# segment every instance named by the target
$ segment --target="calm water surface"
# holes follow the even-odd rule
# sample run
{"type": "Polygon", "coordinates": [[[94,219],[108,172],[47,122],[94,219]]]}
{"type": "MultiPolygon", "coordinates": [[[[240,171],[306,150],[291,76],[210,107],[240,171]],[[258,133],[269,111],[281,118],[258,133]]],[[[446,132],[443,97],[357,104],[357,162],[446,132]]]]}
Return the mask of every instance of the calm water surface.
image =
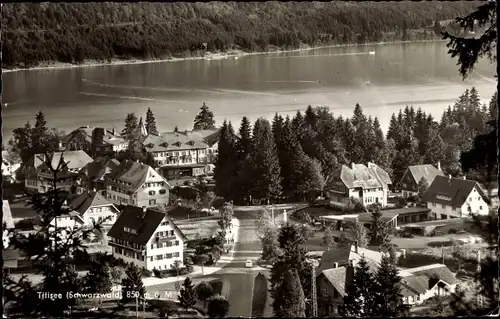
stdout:
{"type": "Polygon", "coordinates": [[[22,126],[28,119],[34,122],[34,116],[40,110],[44,111],[49,126],[69,131],[83,125],[97,125],[122,128],[126,114],[132,112],[144,115],[149,106],[153,110],[160,131],[172,130],[175,125],[182,129],[192,129],[192,120],[204,100],[215,113],[218,125],[226,118],[238,126],[242,116],[247,115],[252,121],[261,116],[270,117],[276,112],[293,115],[297,110],[305,110],[308,104],[327,106],[337,115],[350,116],[355,104],[359,102],[367,114],[379,117],[383,129],[387,128],[390,115],[406,105],[420,106],[438,118],[446,107],[454,102],[465,89],[476,86],[484,102],[488,101],[496,87],[493,64],[482,61],[470,79],[463,81],[458,74],[456,62],[449,57],[445,42],[396,44],[320,49],[308,51],[248,56],[223,60],[198,60],[145,64],[12,72],[3,74],[3,103],[9,103],[3,110],[3,122],[4,138],[9,138],[14,128],[22,126]]]}

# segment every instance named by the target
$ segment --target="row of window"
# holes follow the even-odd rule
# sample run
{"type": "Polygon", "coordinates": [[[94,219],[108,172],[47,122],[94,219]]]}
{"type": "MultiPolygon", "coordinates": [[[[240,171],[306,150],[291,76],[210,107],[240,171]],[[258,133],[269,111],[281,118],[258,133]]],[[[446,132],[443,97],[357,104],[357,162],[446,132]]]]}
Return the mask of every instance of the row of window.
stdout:
{"type": "Polygon", "coordinates": [[[176,258],[180,256],[180,253],[178,252],[174,252],[172,253],[162,254],[154,256],[150,256],[150,261],[157,260],[169,259],[176,258]]]}
{"type": "MultiPolygon", "coordinates": [[[[169,230],[171,231],[165,231],[157,232],[156,236],[159,237],[168,237],[175,236],[175,234],[174,230],[169,230]]],[[[166,221],[165,221],[160,224],[163,226],[170,224],[166,221]]]]}
{"type": "Polygon", "coordinates": [[[151,244],[151,249],[162,248],[170,247],[175,246],[179,246],[179,244],[180,244],[178,240],[174,240],[176,241],[168,241],[161,243],[155,244],[151,244]]]}
{"type": "MultiPolygon", "coordinates": [[[[156,191],[152,190],[147,193],[151,196],[152,196],[156,195],[156,191]]],[[[160,195],[162,195],[166,194],[166,190],[164,189],[160,189],[159,192],[160,195]]]]}
{"type": "Polygon", "coordinates": [[[142,188],[157,187],[162,187],[166,185],[166,183],[162,181],[163,182],[154,182],[144,183],[142,187],[142,188]]]}
{"type": "Polygon", "coordinates": [[[137,230],[131,228],[125,227],[124,226],[124,231],[129,233],[136,234],[137,234],[137,230]]]}
{"type": "MultiPolygon", "coordinates": [[[[179,156],[185,156],[190,155],[190,151],[174,151],[172,152],[158,152],[154,153],[155,157],[162,157],[179,156]]],[[[204,150],[197,150],[201,153],[199,154],[204,154],[204,150]]],[[[193,153],[197,151],[192,151],[193,153]]]]}
{"type": "Polygon", "coordinates": [[[121,245],[133,248],[137,250],[142,250],[144,247],[134,243],[130,243],[130,242],[115,238],[112,238],[112,242],[114,242],[120,245],[121,245]]]}
{"type": "Polygon", "coordinates": [[[379,202],[378,199],[379,198],[367,197],[365,199],[367,204],[368,203],[377,203],[379,202]]]}
{"type": "Polygon", "coordinates": [[[127,249],[123,249],[119,247],[114,247],[113,251],[118,254],[123,255],[123,256],[135,259],[142,261],[144,261],[144,257],[141,253],[137,253],[129,250],[127,249]]]}
{"type": "Polygon", "coordinates": [[[371,189],[366,189],[365,192],[372,192],[381,191],[384,189],[382,188],[369,188],[371,189]]]}
{"type": "Polygon", "coordinates": [[[113,192],[114,191],[124,194],[130,195],[133,193],[130,191],[128,191],[115,186],[110,186],[110,188],[113,192]]]}

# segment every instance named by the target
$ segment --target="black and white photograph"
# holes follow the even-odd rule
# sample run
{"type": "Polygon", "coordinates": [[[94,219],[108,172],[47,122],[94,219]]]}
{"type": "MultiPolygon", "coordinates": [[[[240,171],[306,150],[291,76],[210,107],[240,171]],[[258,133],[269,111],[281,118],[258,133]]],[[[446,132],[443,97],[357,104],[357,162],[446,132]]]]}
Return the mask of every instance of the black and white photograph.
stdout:
{"type": "Polygon", "coordinates": [[[1,4],[2,212],[2,318],[231,318],[498,317],[500,300],[499,237],[499,164],[497,48],[497,1],[270,1],[36,2],[8,1],[1,4]]]}

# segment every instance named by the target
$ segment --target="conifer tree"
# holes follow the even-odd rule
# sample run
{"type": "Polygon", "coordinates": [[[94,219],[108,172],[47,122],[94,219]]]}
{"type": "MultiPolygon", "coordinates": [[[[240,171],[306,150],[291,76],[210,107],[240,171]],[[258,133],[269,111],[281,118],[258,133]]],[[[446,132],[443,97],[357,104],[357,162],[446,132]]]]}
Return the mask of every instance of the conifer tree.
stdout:
{"type": "Polygon", "coordinates": [[[368,236],[366,228],[363,224],[359,223],[356,223],[354,228],[353,235],[353,240],[357,242],[358,246],[361,247],[366,248],[368,245],[368,236]]]}
{"type": "MultiPolygon", "coordinates": [[[[99,260],[92,259],[89,266],[89,272],[84,276],[83,280],[85,287],[86,292],[100,295],[110,293],[112,288],[112,283],[109,266],[105,263],[103,263],[99,260]]],[[[102,300],[101,301],[100,297],[98,301],[100,305],[102,300]]]]}
{"type": "Polygon", "coordinates": [[[496,120],[498,116],[498,101],[497,94],[498,92],[496,91],[490,100],[488,107],[489,111],[489,120],[491,120],[496,121],[496,120]]]}
{"type": "Polygon", "coordinates": [[[240,199],[247,196],[251,189],[252,174],[254,170],[252,156],[251,124],[247,117],[243,116],[239,130],[239,138],[236,143],[237,157],[237,162],[236,185],[235,189],[236,197],[240,199]]]}
{"type": "Polygon", "coordinates": [[[142,279],[142,275],[140,270],[135,264],[131,263],[127,267],[125,271],[125,276],[122,280],[121,284],[122,288],[122,302],[127,303],[125,302],[135,301],[136,299],[140,300],[144,300],[145,295],[146,291],[142,279]]]}
{"type": "Polygon", "coordinates": [[[369,234],[370,238],[370,245],[382,247],[389,247],[391,243],[390,238],[390,230],[388,225],[382,219],[382,214],[379,208],[375,207],[371,213],[372,221],[372,225],[371,225],[369,234]]]}
{"type": "Polygon", "coordinates": [[[121,135],[126,141],[130,141],[134,138],[138,131],[139,127],[138,119],[134,113],[129,113],[126,118],[125,121],[125,126],[121,133],[121,135]]]}
{"type": "Polygon", "coordinates": [[[375,308],[375,295],[373,294],[375,283],[373,274],[372,274],[365,258],[363,256],[355,267],[351,265],[348,266],[346,278],[346,295],[344,298],[344,304],[341,310],[342,316],[353,317],[367,317],[373,315],[375,308]]]}
{"type": "Polygon", "coordinates": [[[427,191],[429,187],[430,186],[428,180],[424,177],[426,176],[421,176],[423,177],[419,180],[417,188],[418,188],[418,196],[421,201],[424,195],[427,191]]]}
{"type": "Polygon", "coordinates": [[[231,124],[226,121],[225,120],[220,131],[220,135],[218,145],[218,155],[216,160],[214,176],[216,183],[216,195],[223,197],[228,201],[232,200],[234,193],[235,180],[236,174],[236,145],[234,137],[234,132],[231,124]]]}
{"type": "Polygon", "coordinates": [[[27,237],[16,230],[9,234],[9,243],[14,248],[19,250],[32,261],[35,272],[43,276],[40,284],[34,284],[24,276],[18,281],[8,276],[4,279],[5,305],[9,304],[8,312],[13,315],[23,314],[24,317],[44,316],[49,317],[61,317],[67,311],[76,304],[76,299],[69,296],[67,292],[77,292],[81,290],[82,281],[76,272],[74,267],[76,262],[88,262],[84,241],[89,241],[92,232],[101,227],[100,222],[88,229],[64,227],[58,223],[61,217],[65,217],[71,212],[66,204],[69,193],[57,186],[65,176],[61,177],[61,173],[67,165],[63,154],[57,164],[53,160],[51,155],[46,155],[45,165],[52,176],[49,180],[52,187],[45,193],[34,193],[29,202],[29,206],[36,212],[40,222],[41,229],[27,237]],[[61,298],[40,298],[37,292],[45,292],[53,294],[60,294],[61,298]]]}
{"type": "Polygon", "coordinates": [[[193,129],[195,131],[201,130],[214,129],[215,128],[215,124],[214,115],[213,113],[206,104],[204,101],[203,104],[201,108],[200,107],[200,111],[196,116],[194,120],[194,124],[193,129]]]}
{"type": "Polygon", "coordinates": [[[208,305],[207,313],[210,318],[224,318],[227,314],[230,306],[228,301],[223,296],[217,295],[215,295],[210,298],[208,305]]]}
{"type": "Polygon", "coordinates": [[[324,185],[325,181],[321,171],[321,164],[316,160],[311,158],[304,153],[300,144],[296,145],[292,165],[294,173],[293,178],[293,185],[297,194],[298,195],[302,196],[306,195],[309,191],[319,191],[323,190],[324,185]]]}
{"type": "Polygon", "coordinates": [[[181,306],[187,310],[195,305],[197,299],[195,287],[192,283],[191,279],[188,277],[186,277],[180,291],[180,295],[178,297],[179,302],[181,306]]]}
{"type": "Polygon", "coordinates": [[[151,108],[148,108],[146,116],[146,121],[145,125],[148,135],[159,135],[159,133],[157,127],[155,118],[151,108]]]}
{"type": "Polygon", "coordinates": [[[401,285],[401,278],[398,274],[398,270],[395,264],[391,263],[389,256],[384,254],[382,258],[381,263],[375,276],[375,283],[373,291],[375,298],[375,305],[373,315],[383,317],[399,317],[406,316],[409,309],[409,307],[403,303],[403,296],[401,293],[402,286],[401,285]]]}
{"type": "Polygon", "coordinates": [[[253,135],[253,143],[255,152],[254,159],[255,166],[254,185],[254,189],[253,193],[257,195],[257,197],[264,198],[271,200],[275,198],[281,194],[281,181],[279,161],[275,141],[272,133],[270,124],[267,120],[260,118],[255,123],[253,135]]]}
{"type": "Polygon", "coordinates": [[[293,131],[292,124],[289,117],[287,116],[284,122],[281,134],[281,141],[277,146],[280,165],[280,170],[282,181],[283,193],[289,196],[295,190],[292,186],[292,178],[294,174],[292,161],[294,157],[294,152],[295,148],[298,144],[297,140],[298,136],[294,135],[293,131]]]}
{"type": "Polygon", "coordinates": [[[306,305],[305,304],[305,297],[298,274],[296,269],[289,269],[285,274],[283,280],[277,290],[283,301],[283,303],[279,305],[279,309],[274,309],[274,316],[280,318],[304,318],[306,305]]]}

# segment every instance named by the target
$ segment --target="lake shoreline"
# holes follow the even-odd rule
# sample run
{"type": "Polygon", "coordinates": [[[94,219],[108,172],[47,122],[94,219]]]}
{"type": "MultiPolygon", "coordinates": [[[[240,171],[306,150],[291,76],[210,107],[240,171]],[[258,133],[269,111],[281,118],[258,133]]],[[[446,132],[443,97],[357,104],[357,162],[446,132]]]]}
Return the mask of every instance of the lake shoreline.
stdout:
{"type": "Polygon", "coordinates": [[[375,43],[331,45],[317,46],[312,47],[310,46],[294,49],[286,50],[278,50],[250,52],[246,52],[242,50],[230,50],[226,52],[208,52],[203,56],[179,58],[174,57],[166,59],[155,59],[147,60],[133,59],[125,60],[115,59],[110,62],[95,61],[89,60],[80,64],[75,64],[56,62],[46,65],[29,68],[22,68],[2,69],[2,73],[8,73],[26,71],[51,70],[60,70],[76,68],[80,68],[104,66],[133,65],[154,63],[175,62],[194,60],[205,60],[209,61],[214,60],[221,60],[231,58],[236,58],[245,56],[298,52],[302,52],[326,48],[335,48],[359,46],[369,46],[393,44],[439,42],[443,42],[447,40],[437,40],[402,41],[380,42],[375,43]]]}

